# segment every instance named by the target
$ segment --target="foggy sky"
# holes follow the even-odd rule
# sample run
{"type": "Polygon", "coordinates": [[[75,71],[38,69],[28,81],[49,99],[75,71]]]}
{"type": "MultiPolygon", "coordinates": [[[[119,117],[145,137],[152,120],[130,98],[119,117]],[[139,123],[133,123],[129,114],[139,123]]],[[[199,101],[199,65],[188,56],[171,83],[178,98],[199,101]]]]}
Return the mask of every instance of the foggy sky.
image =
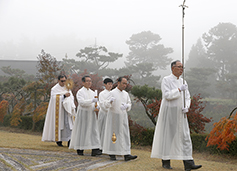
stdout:
{"type": "MultiPolygon", "coordinates": [[[[75,58],[76,53],[82,48],[96,44],[104,46],[110,51],[124,54],[124,59],[129,51],[128,46],[125,42],[134,34],[144,31],[150,31],[159,35],[163,39],[159,42],[166,47],[171,47],[174,51],[169,57],[176,59],[181,59],[182,15],[182,10],[180,6],[184,0],[88,0],[0,0],[0,43],[10,43],[16,45],[29,55],[16,54],[10,50],[4,52],[4,56],[0,56],[0,59],[28,59],[37,60],[36,57],[40,52],[43,49],[60,60],[68,54],[69,58],[75,58]],[[21,44],[21,42],[28,42],[28,44],[21,44]]],[[[221,22],[229,22],[237,26],[237,15],[236,8],[237,2],[234,0],[219,1],[215,0],[186,0],[185,19],[185,58],[187,59],[192,45],[196,43],[197,39],[201,37],[203,33],[207,32],[221,22]]],[[[121,66],[124,64],[120,60],[121,66]]]]}

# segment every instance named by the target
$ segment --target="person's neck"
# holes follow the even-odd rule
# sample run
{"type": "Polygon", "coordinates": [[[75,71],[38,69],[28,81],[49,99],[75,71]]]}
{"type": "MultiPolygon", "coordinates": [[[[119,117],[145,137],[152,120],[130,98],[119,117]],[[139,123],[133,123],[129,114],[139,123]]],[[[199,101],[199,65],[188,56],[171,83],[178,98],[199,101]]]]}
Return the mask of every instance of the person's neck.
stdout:
{"type": "Polygon", "coordinates": [[[122,90],[118,87],[117,87],[120,91],[124,91],[122,90]]]}
{"type": "Polygon", "coordinates": [[[83,86],[88,90],[89,90],[89,87],[87,87],[83,86]]]}
{"type": "Polygon", "coordinates": [[[106,89],[108,91],[112,91],[110,89],[106,89]]]}
{"type": "Polygon", "coordinates": [[[172,74],[176,77],[177,77],[178,80],[179,78],[179,76],[178,76],[174,74],[172,74]]]}

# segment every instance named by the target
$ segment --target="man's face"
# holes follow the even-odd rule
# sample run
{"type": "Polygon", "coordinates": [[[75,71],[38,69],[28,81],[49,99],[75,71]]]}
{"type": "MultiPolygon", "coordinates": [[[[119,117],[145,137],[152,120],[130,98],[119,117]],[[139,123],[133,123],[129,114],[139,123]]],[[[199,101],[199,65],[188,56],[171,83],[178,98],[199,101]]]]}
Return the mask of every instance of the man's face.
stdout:
{"type": "Polygon", "coordinates": [[[83,82],[83,86],[88,89],[89,88],[91,87],[92,83],[92,81],[90,77],[85,77],[85,82],[83,82]]]}
{"type": "Polygon", "coordinates": [[[105,88],[109,91],[112,89],[113,83],[111,82],[106,83],[108,84],[104,84],[105,88]]]}
{"type": "Polygon", "coordinates": [[[122,78],[121,82],[118,82],[118,88],[122,91],[123,89],[124,91],[127,86],[127,79],[126,78],[122,78]]]}
{"type": "Polygon", "coordinates": [[[181,76],[183,72],[183,66],[181,62],[176,62],[176,65],[172,66],[172,73],[177,77],[181,76]]]}
{"type": "Polygon", "coordinates": [[[62,87],[65,85],[66,78],[64,77],[62,78],[59,79],[61,80],[58,80],[59,85],[62,87]]]}

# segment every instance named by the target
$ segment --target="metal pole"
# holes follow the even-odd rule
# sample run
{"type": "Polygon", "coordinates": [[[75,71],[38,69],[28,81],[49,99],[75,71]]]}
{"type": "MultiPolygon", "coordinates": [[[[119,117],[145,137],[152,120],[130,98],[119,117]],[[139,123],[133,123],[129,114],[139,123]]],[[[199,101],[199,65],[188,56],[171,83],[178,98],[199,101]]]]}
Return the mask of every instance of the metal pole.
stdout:
{"type": "MultiPolygon", "coordinates": [[[[188,6],[185,5],[185,1],[187,0],[184,0],[182,5],[181,5],[178,7],[182,7],[182,57],[183,71],[182,75],[183,79],[183,84],[185,83],[184,78],[184,19],[185,13],[184,11],[186,7],[188,8],[188,6]]],[[[185,96],[185,91],[183,91],[183,95],[184,99],[183,98],[184,102],[184,108],[186,107],[185,96]]],[[[186,117],[186,115],[183,116],[186,117]]]]}

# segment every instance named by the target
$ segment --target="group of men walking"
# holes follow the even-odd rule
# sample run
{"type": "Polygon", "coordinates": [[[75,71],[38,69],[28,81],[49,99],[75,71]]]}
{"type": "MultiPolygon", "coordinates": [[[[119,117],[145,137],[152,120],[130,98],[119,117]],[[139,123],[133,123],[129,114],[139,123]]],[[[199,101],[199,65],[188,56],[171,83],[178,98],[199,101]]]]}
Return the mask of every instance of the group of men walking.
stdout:
{"type": "Polygon", "coordinates": [[[77,91],[76,97],[78,102],[77,113],[76,110],[73,96],[70,90],[67,90],[65,86],[65,82],[67,78],[64,74],[58,77],[58,83],[51,90],[51,96],[45,120],[45,124],[43,130],[42,141],[55,141],[58,146],[63,146],[61,141],[68,141],[68,145],[69,149],[76,149],[78,155],[84,155],[84,150],[92,149],[91,156],[101,155],[103,153],[109,155],[111,160],[116,160],[116,155],[123,155],[125,161],[136,159],[137,156],[131,156],[131,149],[130,136],[127,111],[131,110],[131,101],[129,96],[125,89],[127,86],[127,79],[121,76],[118,80],[118,86],[111,91],[113,84],[113,80],[107,77],[104,81],[105,89],[99,95],[90,89],[92,81],[90,76],[84,76],[82,79],[83,87],[77,91]],[[114,133],[116,137],[116,141],[112,141],[112,136],[114,133]],[[73,116],[75,116],[75,120],[72,127],[73,116]]]}
{"type": "MultiPolygon", "coordinates": [[[[131,101],[129,96],[125,89],[127,86],[127,80],[124,76],[119,78],[117,87],[111,91],[113,82],[109,77],[104,80],[105,89],[99,95],[90,89],[92,82],[90,76],[86,76],[82,77],[83,87],[77,92],[76,97],[78,102],[77,113],[74,102],[74,98],[70,90],[66,90],[65,86],[65,82],[67,78],[64,74],[58,77],[58,83],[51,90],[51,97],[46,115],[44,128],[43,132],[42,141],[55,141],[58,146],[62,146],[62,141],[68,141],[68,145],[69,149],[76,149],[78,155],[84,155],[84,150],[88,149],[92,149],[91,154],[93,156],[104,154],[108,154],[111,160],[116,160],[116,155],[123,155],[125,161],[135,159],[138,157],[131,155],[131,146],[127,111],[131,110],[131,101]],[[72,126],[73,121],[72,116],[75,116],[74,124],[72,126]]],[[[201,168],[203,165],[195,165],[192,155],[192,145],[188,123],[187,116],[191,101],[187,83],[180,77],[183,72],[183,64],[178,60],[171,63],[171,69],[172,73],[168,76],[164,77],[161,84],[162,96],[162,100],[158,117],[152,146],[151,157],[162,159],[162,167],[166,169],[172,169],[170,162],[171,159],[178,160],[183,160],[185,171],[188,171],[201,168]]]]}

